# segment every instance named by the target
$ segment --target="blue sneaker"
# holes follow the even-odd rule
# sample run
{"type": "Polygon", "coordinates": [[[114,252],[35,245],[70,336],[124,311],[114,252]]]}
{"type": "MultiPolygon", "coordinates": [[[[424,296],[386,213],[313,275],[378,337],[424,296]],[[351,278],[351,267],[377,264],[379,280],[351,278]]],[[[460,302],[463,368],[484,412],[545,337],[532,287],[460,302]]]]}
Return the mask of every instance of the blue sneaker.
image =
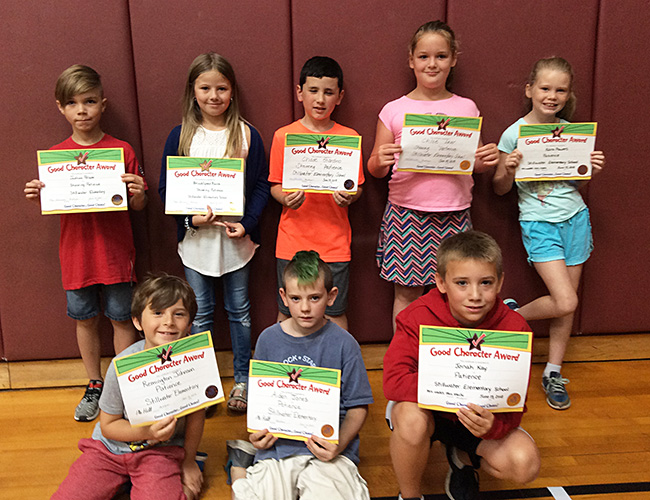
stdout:
{"type": "Polygon", "coordinates": [[[550,372],[549,377],[542,376],[542,385],[546,393],[546,400],[550,407],[557,410],[564,410],[569,408],[571,404],[570,398],[564,385],[570,382],[568,379],[562,377],[560,373],[556,372],[550,372]]]}
{"type": "Polygon", "coordinates": [[[513,311],[517,311],[520,307],[516,300],[512,298],[507,298],[503,300],[503,303],[513,311]]]}

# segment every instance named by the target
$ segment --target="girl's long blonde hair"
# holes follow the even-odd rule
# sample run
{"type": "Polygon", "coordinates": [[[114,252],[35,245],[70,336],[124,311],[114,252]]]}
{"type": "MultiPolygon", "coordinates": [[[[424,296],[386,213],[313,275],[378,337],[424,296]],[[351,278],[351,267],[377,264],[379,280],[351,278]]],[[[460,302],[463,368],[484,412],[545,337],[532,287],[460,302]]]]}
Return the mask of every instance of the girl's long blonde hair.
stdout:
{"type": "Polygon", "coordinates": [[[194,86],[196,79],[202,74],[209,71],[216,70],[230,82],[232,89],[231,101],[225,113],[226,130],[228,131],[228,138],[226,150],[226,157],[240,157],[243,141],[241,123],[244,121],[240,114],[238,92],[235,74],[233,69],[229,62],[222,56],[213,52],[209,52],[200,55],[194,59],[189,69],[187,82],[182,100],[183,114],[178,154],[182,156],[189,156],[191,143],[197,129],[202,123],[203,117],[200,109],[195,99],[194,86]]]}

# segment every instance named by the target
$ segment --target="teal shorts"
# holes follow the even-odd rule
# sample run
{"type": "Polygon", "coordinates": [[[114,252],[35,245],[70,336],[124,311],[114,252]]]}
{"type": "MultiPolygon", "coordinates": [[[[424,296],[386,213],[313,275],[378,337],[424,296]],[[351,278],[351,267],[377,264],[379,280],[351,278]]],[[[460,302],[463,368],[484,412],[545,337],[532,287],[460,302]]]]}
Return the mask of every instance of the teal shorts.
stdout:
{"type": "Polygon", "coordinates": [[[528,264],[546,262],[558,260],[564,260],[567,266],[573,266],[582,264],[587,261],[593,249],[592,233],[588,209],[585,208],[566,221],[560,222],[530,221],[520,221],[523,243],[528,255],[528,264]]]}

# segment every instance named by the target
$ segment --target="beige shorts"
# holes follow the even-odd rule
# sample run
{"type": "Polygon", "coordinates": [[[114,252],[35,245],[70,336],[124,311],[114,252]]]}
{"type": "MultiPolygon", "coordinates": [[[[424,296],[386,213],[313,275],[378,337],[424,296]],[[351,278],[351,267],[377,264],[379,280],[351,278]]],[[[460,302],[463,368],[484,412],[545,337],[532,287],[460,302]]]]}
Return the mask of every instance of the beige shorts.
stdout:
{"type": "Polygon", "coordinates": [[[299,496],[301,500],[370,500],[366,481],[361,477],[355,464],[346,457],[340,455],[330,462],[324,462],[311,455],[298,455],[279,460],[268,459],[258,462],[246,470],[246,477],[233,482],[232,489],[236,500],[296,500],[299,496]]]}

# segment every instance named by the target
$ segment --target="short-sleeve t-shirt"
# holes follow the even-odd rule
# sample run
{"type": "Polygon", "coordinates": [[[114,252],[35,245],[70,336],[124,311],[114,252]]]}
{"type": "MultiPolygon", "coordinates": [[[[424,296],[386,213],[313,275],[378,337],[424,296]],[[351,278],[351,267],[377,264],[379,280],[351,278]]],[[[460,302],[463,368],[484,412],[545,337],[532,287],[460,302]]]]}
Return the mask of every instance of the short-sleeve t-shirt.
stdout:
{"type": "MultiPolygon", "coordinates": [[[[276,249],[276,258],[290,260],[299,250],[316,250],[325,262],[347,262],[351,260],[351,229],[348,217],[348,207],[341,207],[336,204],[331,194],[313,193],[305,193],[305,202],[296,210],[283,207],[278,230],[276,249]]],[[[276,184],[282,184],[285,135],[289,133],[316,133],[306,128],[299,120],[279,129],[275,132],[271,148],[269,168],[269,182],[276,184]]],[[[324,134],[341,135],[360,135],[354,130],[336,123],[324,134]]],[[[365,182],[362,160],[359,165],[359,186],[365,182]]]]}
{"type": "MultiPolygon", "coordinates": [[[[59,249],[63,288],[67,290],[74,290],[97,284],[108,285],[135,281],[135,250],[130,220],[128,211],[96,212],[65,214],[60,215],[61,232],[59,249]]],[[[138,164],[133,148],[127,143],[105,134],[101,140],[91,146],[79,145],[70,138],[52,147],[53,150],[67,149],[124,148],[125,172],[140,175],[144,179],[144,175],[138,164]]]]}
{"type": "MultiPolygon", "coordinates": [[[[442,212],[463,210],[471,207],[473,180],[471,175],[450,175],[403,171],[397,170],[400,155],[396,155],[396,161],[389,184],[388,200],[392,203],[409,209],[430,212],[442,212]]],[[[454,95],[447,99],[432,101],[415,100],[405,96],[386,104],[379,114],[379,118],[386,128],[392,132],[396,144],[400,144],[405,113],[474,117],[478,117],[480,113],[475,103],[470,99],[454,95]]]]}
{"type": "MultiPolygon", "coordinates": [[[[116,359],[145,350],[144,349],[145,340],[141,340],[133,344],[117,355],[115,357],[107,371],[99,403],[100,409],[106,413],[113,415],[122,415],[127,421],[128,418],[117,379],[114,363],[116,359]]],[[[119,455],[129,453],[141,451],[152,447],[146,442],[135,442],[131,443],[113,440],[107,438],[102,434],[100,422],[97,422],[93,430],[92,439],[101,441],[111,453],[119,455]]],[[[178,419],[174,435],[167,441],[156,446],[184,446],[185,416],[178,419]]]]}
{"type": "MultiPolygon", "coordinates": [[[[279,322],[261,332],[255,348],[255,359],[292,364],[330,368],[341,370],[341,384],[339,416],[342,423],[348,410],[355,407],[368,405],[373,403],[372,393],[359,345],[352,335],[329,320],[321,329],[305,337],[294,337],[284,332],[279,322]]],[[[271,458],[278,460],[295,455],[311,455],[304,442],[280,438],[269,450],[257,450],[255,461],[271,458]]],[[[359,437],[356,436],[341,454],[352,460],[355,464],[359,464],[359,437]]]]}
{"type": "MultiPolygon", "coordinates": [[[[575,181],[527,181],[525,182],[516,182],[518,191],[519,209],[519,221],[542,221],[555,223],[566,221],[587,207],[577,188],[575,181]]],[[[519,132],[519,126],[528,122],[521,118],[504,131],[498,145],[499,150],[508,154],[516,149],[519,132]]],[[[568,123],[565,119],[560,123],[568,123]]]]}

